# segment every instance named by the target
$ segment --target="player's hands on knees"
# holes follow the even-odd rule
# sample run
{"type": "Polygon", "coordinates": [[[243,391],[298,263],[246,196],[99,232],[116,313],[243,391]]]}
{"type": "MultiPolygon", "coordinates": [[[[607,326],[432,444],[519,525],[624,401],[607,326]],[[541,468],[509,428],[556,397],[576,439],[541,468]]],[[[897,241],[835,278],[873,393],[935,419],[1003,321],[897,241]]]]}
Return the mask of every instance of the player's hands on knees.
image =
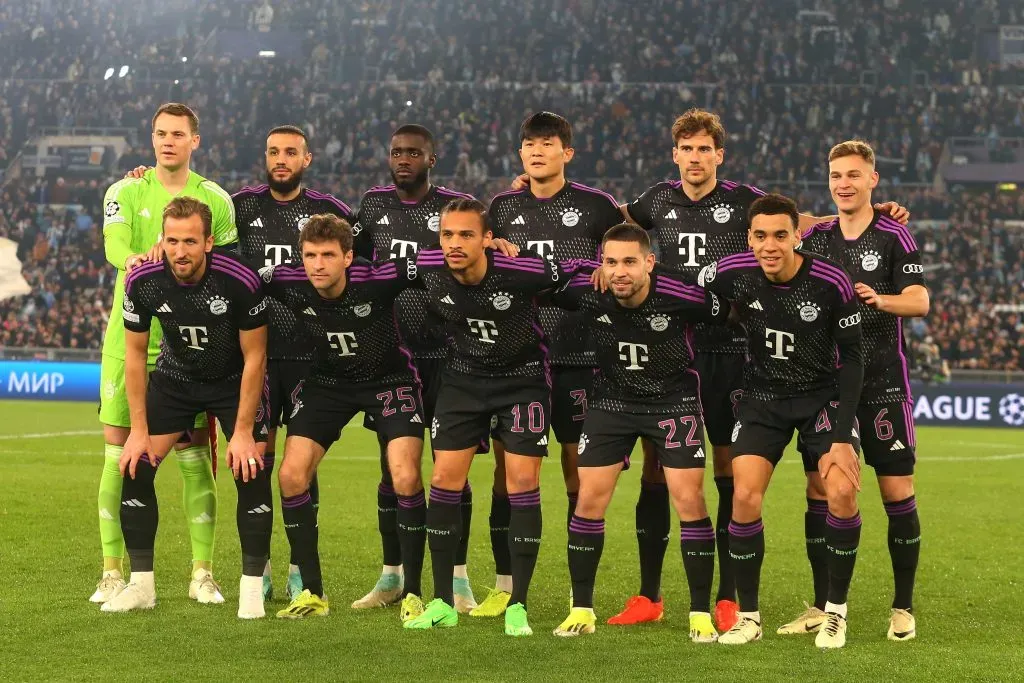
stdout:
{"type": "Polygon", "coordinates": [[[893,201],[881,203],[875,203],[874,208],[890,216],[891,218],[904,225],[908,224],[910,216],[909,210],[905,207],[893,201]]]}
{"type": "Polygon", "coordinates": [[[145,255],[145,260],[151,262],[156,262],[162,260],[164,255],[164,250],[161,242],[157,242],[145,255]]]}
{"type": "Polygon", "coordinates": [[[515,191],[523,190],[528,188],[530,183],[530,178],[528,174],[524,173],[514,178],[511,184],[511,189],[515,191]]]}
{"type": "Polygon", "coordinates": [[[857,491],[861,491],[860,478],[860,461],[852,444],[836,442],[828,452],[819,460],[818,467],[819,473],[823,480],[827,478],[829,471],[833,468],[838,468],[841,473],[848,478],[857,491]]]}
{"type": "Polygon", "coordinates": [[[150,167],[140,165],[135,168],[130,170],[126,173],[124,177],[127,178],[139,179],[143,177],[145,173],[150,167]]]}
{"type": "Polygon", "coordinates": [[[149,432],[132,429],[123,448],[119,463],[119,469],[122,476],[127,473],[133,480],[136,475],[137,466],[143,454],[150,454],[149,458],[151,466],[155,468],[158,460],[152,454],[150,437],[149,432]]]}
{"type": "Polygon", "coordinates": [[[235,479],[241,478],[243,482],[247,482],[256,477],[258,470],[264,469],[264,458],[251,434],[237,429],[228,445],[226,453],[226,463],[233,473],[235,479]]]}
{"type": "Polygon", "coordinates": [[[592,274],[590,279],[595,291],[599,290],[602,293],[606,292],[609,287],[609,281],[604,272],[603,268],[597,268],[592,274]]]}
{"type": "Polygon", "coordinates": [[[503,238],[494,238],[492,241],[492,247],[504,255],[513,258],[517,257],[520,251],[517,245],[514,244],[503,238]]]}

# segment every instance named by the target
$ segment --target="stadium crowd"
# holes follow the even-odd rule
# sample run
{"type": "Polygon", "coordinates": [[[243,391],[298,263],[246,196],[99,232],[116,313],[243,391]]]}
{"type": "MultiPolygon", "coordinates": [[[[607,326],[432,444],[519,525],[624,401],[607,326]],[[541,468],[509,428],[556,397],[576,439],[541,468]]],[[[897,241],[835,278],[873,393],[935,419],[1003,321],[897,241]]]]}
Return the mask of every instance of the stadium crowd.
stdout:
{"type": "Polygon", "coordinates": [[[916,339],[933,338],[952,367],[1020,369],[1021,313],[987,314],[991,306],[1019,302],[1024,264],[1020,231],[1002,225],[1004,219],[1024,215],[1024,194],[976,195],[902,186],[931,182],[946,138],[958,135],[1024,137],[1024,99],[1007,89],[989,86],[1020,80],[1020,72],[976,62],[972,27],[1024,21],[1024,10],[1007,0],[940,0],[921,7],[906,0],[878,0],[860,4],[794,1],[711,4],[690,0],[656,0],[642,4],[585,0],[311,2],[163,2],[158,7],[122,0],[33,0],[0,7],[0,170],[44,127],[123,127],[138,144],[119,159],[112,175],[62,181],[8,180],[0,193],[0,235],[15,239],[32,295],[0,302],[0,345],[99,348],[111,272],[103,259],[100,202],[104,187],[122,170],[149,161],[149,115],[162,101],[186,101],[201,114],[203,140],[193,168],[232,191],[262,178],[262,133],[283,121],[302,125],[314,142],[310,183],[354,205],[364,189],[387,180],[384,167],[388,134],[402,122],[417,121],[435,130],[441,182],[485,198],[504,188],[519,169],[516,130],[524,115],[543,108],[558,111],[573,121],[576,138],[571,174],[625,201],[675,171],[668,152],[672,118],[688,106],[706,106],[721,114],[729,132],[723,176],[793,195],[809,213],[832,213],[826,190],[806,183],[823,180],[825,155],[834,142],[857,135],[873,143],[885,183],[877,195],[909,205],[915,220],[949,220],[949,229],[919,230],[935,296],[931,316],[909,329],[916,339]],[[230,27],[297,31],[309,60],[296,63],[256,60],[223,63],[208,39],[212,30],[230,27]],[[379,84],[334,78],[345,59],[378,55],[379,84]],[[104,69],[130,64],[129,77],[102,80],[104,69]],[[680,12],[694,18],[682,24],[666,20],[680,12]],[[50,205],[82,204],[83,210],[50,209],[50,205]],[[865,70],[876,80],[860,83],[865,70]]]}

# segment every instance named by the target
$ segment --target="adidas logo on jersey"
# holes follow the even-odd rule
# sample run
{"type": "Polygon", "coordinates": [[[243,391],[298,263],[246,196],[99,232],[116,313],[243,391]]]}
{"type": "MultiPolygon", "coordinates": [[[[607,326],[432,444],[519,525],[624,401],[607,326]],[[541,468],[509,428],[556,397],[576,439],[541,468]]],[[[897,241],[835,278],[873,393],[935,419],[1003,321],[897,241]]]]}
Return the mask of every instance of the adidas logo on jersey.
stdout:
{"type": "Polygon", "coordinates": [[[157,310],[157,312],[166,313],[170,313],[173,311],[167,303],[163,303],[157,310]]]}
{"type": "Polygon", "coordinates": [[[538,446],[548,446],[548,439],[547,434],[540,439],[537,443],[538,446]]]}
{"type": "Polygon", "coordinates": [[[519,216],[512,220],[511,224],[516,225],[525,225],[525,220],[523,216],[519,214],[519,216]]]}
{"type": "Polygon", "coordinates": [[[666,219],[677,219],[678,217],[676,212],[674,208],[673,208],[663,217],[666,219]]]}
{"type": "Polygon", "coordinates": [[[898,438],[890,449],[890,451],[904,450],[906,448],[898,438]]]}
{"type": "Polygon", "coordinates": [[[311,308],[313,307],[308,307],[302,312],[305,314],[313,316],[316,316],[317,314],[314,309],[311,308]]]}
{"type": "Polygon", "coordinates": [[[696,459],[705,459],[705,454],[702,447],[701,447],[695,452],[694,457],[696,459]]]}
{"type": "Polygon", "coordinates": [[[250,223],[250,227],[260,228],[265,227],[261,218],[258,217],[250,223]]]}
{"type": "Polygon", "coordinates": [[[378,220],[377,224],[380,225],[389,225],[390,223],[388,216],[384,215],[382,218],[378,220]]]}
{"type": "Polygon", "coordinates": [[[422,424],[422,420],[418,414],[415,414],[410,420],[411,423],[422,424]]]}
{"type": "Polygon", "coordinates": [[[99,513],[99,516],[103,519],[109,521],[114,521],[115,518],[112,515],[106,508],[102,508],[99,513]]]}
{"type": "Polygon", "coordinates": [[[755,310],[764,311],[763,307],[758,300],[756,300],[749,304],[748,303],[748,307],[755,310]]]}
{"type": "Polygon", "coordinates": [[[151,218],[151,214],[148,208],[144,208],[139,212],[139,216],[147,219],[151,218]]]}
{"type": "Polygon", "coordinates": [[[248,510],[248,514],[263,514],[268,512],[272,512],[271,508],[265,504],[261,504],[261,505],[255,508],[248,510]]]}
{"type": "Polygon", "coordinates": [[[450,295],[447,295],[441,299],[441,302],[446,304],[453,305],[456,303],[453,300],[450,295]]]}
{"type": "Polygon", "coordinates": [[[612,324],[612,322],[607,314],[605,314],[598,318],[597,320],[603,323],[608,324],[612,324]]]}
{"type": "Polygon", "coordinates": [[[190,523],[195,524],[202,524],[213,523],[213,518],[205,511],[190,520],[190,523]]]}

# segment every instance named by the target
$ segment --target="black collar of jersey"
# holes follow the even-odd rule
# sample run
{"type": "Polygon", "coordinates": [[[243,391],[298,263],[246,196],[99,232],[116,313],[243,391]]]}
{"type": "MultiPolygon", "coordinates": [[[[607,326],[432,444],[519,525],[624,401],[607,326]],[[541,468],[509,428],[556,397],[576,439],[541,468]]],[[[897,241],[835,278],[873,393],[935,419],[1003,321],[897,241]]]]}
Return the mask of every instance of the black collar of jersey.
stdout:
{"type": "Polygon", "coordinates": [[[563,187],[549,197],[542,198],[538,197],[527,187],[524,194],[524,196],[527,202],[532,205],[542,205],[553,201],[568,193],[572,188],[572,182],[566,177],[563,187]]]}
{"type": "Polygon", "coordinates": [[[675,183],[678,181],[671,181],[674,190],[670,197],[670,203],[686,207],[691,206],[700,206],[711,201],[713,199],[717,199],[718,194],[722,191],[721,188],[722,180],[716,180],[716,184],[709,193],[697,200],[693,200],[682,190],[682,183],[680,180],[678,187],[675,183]]]}
{"type": "Polygon", "coordinates": [[[393,206],[400,207],[405,207],[418,206],[423,204],[434,198],[437,194],[438,186],[428,182],[428,191],[419,201],[403,201],[398,193],[397,185],[395,185],[390,194],[393,206]]]}

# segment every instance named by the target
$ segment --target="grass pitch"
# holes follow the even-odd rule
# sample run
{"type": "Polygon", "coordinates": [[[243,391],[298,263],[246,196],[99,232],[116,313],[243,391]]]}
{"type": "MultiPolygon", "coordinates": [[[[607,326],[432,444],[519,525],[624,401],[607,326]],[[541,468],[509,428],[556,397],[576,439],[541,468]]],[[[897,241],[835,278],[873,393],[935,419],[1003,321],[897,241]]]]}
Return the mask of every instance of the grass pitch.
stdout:
{"type": "MultiPolygon", "coordinates": [[[[850,599],[850,637],[844,651],[824,653],[815,650],[812,637],[775,637],[774,628],[799,613],[812,594],[803,541],[804,478],[795,453],[789,452],[777,472],[764,507],[767,539],[761,602],[766,639],[747,647],[697,646],[687,640],[687,592],[675,532],[671,537],[663,584],[667,616],[661,624],[638,627],[599,626],[596,635],[566,641],[549,635],[567,613],[568,575],[565,553],[565,499],[557,456],[546,460],[541,478],[546,530],[528,607],[535,637],[517,640],[503,636],[501,620],[461,619],[457,629],[415,633],[401,630],[396,608],[357,613],[347,606],[371,587],[380,571],[380,552],[375,512],[378,469],[375,440],[354,421],[321,466],[321,560],[333,614],[329,618],[290,622],[270,618],[254,623],[235,619],[240,558],[234,521],[235,487],[222,466],[215,569],[228,603],[221,607],[202,607],[188,600],[189,543],[180,504],[181,483],[176,467],[164,465],[157,481],[162,513],[156,551],[158,607],[150,613],[107,615],[86,600],[101,572],[95,496],[102,460],[101,434],[93,404],[0,402],[0,553],[5,580],[0,585],[0,680],[174,679],[251,680],[612,680],[639,679],[901,681],[1024,680],[1024,613],[1022,528],[1016,515],[1024,489],[1024,439],[1020,430],[919,428],[918,496],[924,543],[915,602],[919,636],[909,644],[886,641],[892,577],[885,540],[886,518],[870,477],[860,500],[865,527],[850,599]]],[[[639,486],[639,467],[625,473],[607,516],[608,534],[597,586],[596,610],[603,623],[639,585],[632,512],[639,486]]],[[[472,473],[475,507],[469,570],[479,600],[493,580],[487,523],[492,473],[490,456],[479,456],[472,473]]],[[[268,614],[282,606],[288,543],[278,520],[272,545],[278,600],[267,606],[268,614]]],[[[706,490],[711,511],[718,500],[708,471],[706,490]]],[[[431,592],[427,562],[424,590],[431,592]]]]}

